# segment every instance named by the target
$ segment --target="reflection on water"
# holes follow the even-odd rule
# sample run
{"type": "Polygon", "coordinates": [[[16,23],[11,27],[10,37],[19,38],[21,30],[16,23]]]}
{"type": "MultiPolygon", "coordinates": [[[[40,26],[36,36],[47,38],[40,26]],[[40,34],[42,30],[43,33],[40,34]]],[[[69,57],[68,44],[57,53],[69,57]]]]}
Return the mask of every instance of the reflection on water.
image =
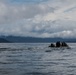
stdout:
{"type": "Polygon", "coordinates": [[[22,44],[15,43],[9,44],[11,43],[6,44],[2,44],[1,42],[0,47],[0,75],[75,75],[76,73],[76,44],[74,43],[69,44],[71,47],[71,49],[63,48],[48,48],[49,43],[43,43],[45,44],[40,43],[36,44],[37,43],[33,44],[32,43],[30,44],[26,43],[28,44],[22,43],[24,44],[20,43],[22,44]]]}

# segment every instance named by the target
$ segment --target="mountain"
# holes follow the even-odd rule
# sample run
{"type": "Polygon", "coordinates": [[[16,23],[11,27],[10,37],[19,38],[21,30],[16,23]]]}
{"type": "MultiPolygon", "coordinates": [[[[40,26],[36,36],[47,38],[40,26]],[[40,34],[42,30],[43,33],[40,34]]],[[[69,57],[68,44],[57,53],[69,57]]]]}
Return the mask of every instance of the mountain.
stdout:
{"type": "Polygon", "coordinates": [[[76,38],[41,38],[31,37],[27,37],[15,36],[0,36],[2,38],[12,42],[19,43],[47,43],[60,41],[71,42],[76,42],[76,38]]]}
{"type": "Polygon", "coordinates": [[[0,38],[0,43],[9,43],[9,41],[3,38],[0,38]]]}

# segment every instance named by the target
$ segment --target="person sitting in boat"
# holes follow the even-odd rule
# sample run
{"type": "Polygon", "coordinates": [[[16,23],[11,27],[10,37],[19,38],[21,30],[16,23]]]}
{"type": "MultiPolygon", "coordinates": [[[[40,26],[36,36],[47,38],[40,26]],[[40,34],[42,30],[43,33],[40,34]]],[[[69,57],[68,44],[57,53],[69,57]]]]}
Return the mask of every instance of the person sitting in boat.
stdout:
{"type": "Polygon", "coordinates": [[[56,46],[52,43],[49,47],[70,47],[64,42],[57,41],[56,44],[56,46]]]}
{"type": "Polygon", "coordinates": [[[55,47],[55,46],[52,42],[51,45],[48,47],[55,47]]]}
{"type": "Polygon", "coordinates": [[[61,42],[59,41],[56,42],[56,47],[61,47],[61,42]]]}
{"type": "Polygon", "coordinates": [[[62,47],[68,47],[68,45],[64,42],[62,42],[62,47]]]}

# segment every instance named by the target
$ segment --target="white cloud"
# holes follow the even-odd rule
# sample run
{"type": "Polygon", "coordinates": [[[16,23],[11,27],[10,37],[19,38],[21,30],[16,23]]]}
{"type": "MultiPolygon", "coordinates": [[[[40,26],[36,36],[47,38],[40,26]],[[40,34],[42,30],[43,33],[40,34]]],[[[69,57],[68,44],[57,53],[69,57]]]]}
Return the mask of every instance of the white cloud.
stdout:
{"type": "Polygon", "coordinates": [[[76,37],[75,34],[76,36],[75,30],[76,32],[76,24],[75,26],[76,22],[76,0],[49,0],[46,2],[39,3],[34,4],[30,3],[26,4],[24,3],[14,4],[10,3],[5,0],[0,0],[0,34],[3,35],[1,34],[8,35],[14,35],[27,36],[42,37],[76,37]]]}

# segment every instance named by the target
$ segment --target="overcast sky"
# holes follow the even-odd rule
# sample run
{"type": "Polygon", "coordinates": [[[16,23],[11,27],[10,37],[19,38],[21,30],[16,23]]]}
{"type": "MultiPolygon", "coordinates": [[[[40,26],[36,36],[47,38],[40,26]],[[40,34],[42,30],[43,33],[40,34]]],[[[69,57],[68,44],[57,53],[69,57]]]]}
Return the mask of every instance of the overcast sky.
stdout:
{"type": "Polygon", "coordinates": [[[76,0],[0,0],[0,35],[11,35],[24,36],[41,37],[60,37],[67,38],[72,37],[76,38],[76,0]]]}

